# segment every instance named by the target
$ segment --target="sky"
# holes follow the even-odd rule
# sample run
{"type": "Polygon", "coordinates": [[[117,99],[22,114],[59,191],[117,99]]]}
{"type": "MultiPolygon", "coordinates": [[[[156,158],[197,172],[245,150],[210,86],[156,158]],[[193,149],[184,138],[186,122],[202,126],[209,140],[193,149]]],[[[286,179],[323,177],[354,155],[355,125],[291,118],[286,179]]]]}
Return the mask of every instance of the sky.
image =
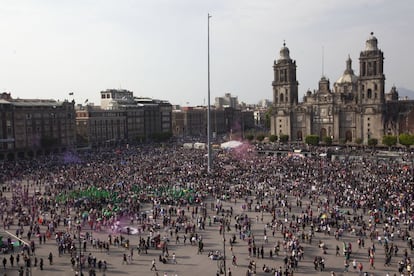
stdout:
{"type": "Polygon", "coordinates": [[[78,104],[89,103],[100,104],[100,91],[113,88],[132,90],[135,96],[166,100],[175,105],[206,105],[208,101],[208,14],[210,14],[210,101],[229,92],[245,103],[254,104],[263,99],[272,99],[273,61],[279,59],[279,52],[285,40],[292,59],[296,60],[300,100],[308,89],[315,90],[322,75],[330,79],[331,86],[343,73],[348,55],[352,58],[354,72],[359,75],[359,54],[365,47],[365,42],[372,31],[377,38],[379,47],[384,53],[385,59],[386,93],[394,86],[414,90],[414,79],[411,74],[414,63],[414,0],[365,0],[349,1],[321,0],[91,0],[0,0],[0,92],[10,92],[13,98],[73,100],[78,104]]]}

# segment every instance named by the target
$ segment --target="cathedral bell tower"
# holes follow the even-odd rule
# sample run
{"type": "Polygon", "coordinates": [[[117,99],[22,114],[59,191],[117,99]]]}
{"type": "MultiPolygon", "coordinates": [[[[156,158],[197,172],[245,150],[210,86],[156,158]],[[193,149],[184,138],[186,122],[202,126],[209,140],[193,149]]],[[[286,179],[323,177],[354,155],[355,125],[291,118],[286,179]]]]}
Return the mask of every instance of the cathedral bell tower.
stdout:
{"type": "Polygon", "coordinates": [[[362,139],[365,145],[373,138],[379,140],[383,137],[384,133],[383,116],[383,111],[385,103],[385,77],[383,69],[384,59],[383,52],[378,47],[378,41],[372,32],[366,43],[365,50],[360,53],[360,75],[358,81],[358,102],[360,110],[360,116],[357,121],[358,126],[357,129],[357,137],[363,138],[362,139]]]}
{"type": "Polygon", "coordinates": [[[274,79],[272,83],[273,91],[273,102],[274,110],[271,122],[271,133],[279,136],[283,134],[291,136],[291,116],[293,108],[298,104],[298,82],[296,78],[296,62],[290,58],[289,51],[284,42],[281,51],[279,59],[274,61],[273,67],[274,75],[274,79]]]}
{"type": "Polygon", "coordinates": [[[273,101],[275,106],[284,107],[290,106],[294,105],[298,103],[298,83],[296,77],[296,61],[290,59],[289,50],[283,42],[283,46],[280,52],[280,58],[276,61],[274,61],[273,69],[274,71],[274,81],[272,82],[273,90],[273,101]]]}
{"type": "Polygon", "coordinates": [[[383,104],[385,101],[385,77],[383,69],[384,59],[383,53],[378,47],[378,42],[376,37],[372,33],[366,42],[365,50],[360,53],[360,59],[359,95],[359,100],[360,104],[383,104]]]}

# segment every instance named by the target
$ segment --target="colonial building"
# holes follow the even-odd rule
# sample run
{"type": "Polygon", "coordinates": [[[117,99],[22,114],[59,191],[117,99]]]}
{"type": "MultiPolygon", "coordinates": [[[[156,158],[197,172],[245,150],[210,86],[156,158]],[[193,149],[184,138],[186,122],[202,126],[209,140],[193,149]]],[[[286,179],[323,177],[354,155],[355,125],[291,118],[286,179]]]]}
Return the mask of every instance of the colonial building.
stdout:
{"type": "MultiPolygon", "coordinates": [[[[213,138],[219,135],[227,135],[236,134],[243,136],[244,131],[255,128],[254,122],[253,111],[236,109],[229,107],[224,108],[212,108],[210,114],[210,125],[213,138]]],[[[185,107],[173,111],[172,116],[173,127],[172,128],[174,137],[207,137],[207,107],[203,106],[199,106],[197,107],[185,107]]]]}
{"type": "Polygon", "coordinates": [[[86,106],[78,106],[76,112],[76,124],[77,142],[79,146],[105,146],[125,142],[127,138],[127,121],[125,112],[118,110],[105,110],[95,106],[90,105],[86,106]]]}
{"type": "Polygon", "coordinates": [[[10,93],[2,93],[0,96],[0,160],[30,157],[47,154],[54,152],[60,152],[71,149],[75,146],[75,117],[74,102],[65,101],[61,102],[53,100],[35,99],[16,99],[12,98],[10,93]]]}
{"type": "Polygon", "coordinates": [[[296,77],[296,61],[292,60],[288,49],[285,44],[280,51],[280,58],[274,61],[273,101],[274,110],[271,120],[271,133],[277,135],[289,135],[290,141],[300,141],[309,135],[317,135],[321,138],[331,137],[335,143],[344,142],[355,142],[360,139],[365,145],[370,138],[376,138],[381,143],[382,137],[386,134],[398,134],[398,124],[395,120],[400,118],[399,113],[412,107],[412,102],[408,101],[401,103],[398,99],[398,93],[394,87],[389,93],[385,93],[384,54],[378,47],[378,41],[372,32],[365,45],[365,49],[361,51],[359,59],[359,75],[357,76],[352,68],[352,59],[348,57],[343,75],[335,82],[332,89],[328,78],[323,76],[316,91],[306,91],[302,102],[298,102],[298,81],[296,77]]]}
{"type": "Polygon", "coordinates": [[[132,91],[121,89],[109,89],[101,92],[101,106],[79,106],[77,109],[76,124],[77,136],[79,144],[98,147],[122,143],[131,143],[149,140],[154,135],[171,133],[172,119],[171,115],[172,107],[170,103],[165,101],[139,97],[134,97],[132,91]]]}

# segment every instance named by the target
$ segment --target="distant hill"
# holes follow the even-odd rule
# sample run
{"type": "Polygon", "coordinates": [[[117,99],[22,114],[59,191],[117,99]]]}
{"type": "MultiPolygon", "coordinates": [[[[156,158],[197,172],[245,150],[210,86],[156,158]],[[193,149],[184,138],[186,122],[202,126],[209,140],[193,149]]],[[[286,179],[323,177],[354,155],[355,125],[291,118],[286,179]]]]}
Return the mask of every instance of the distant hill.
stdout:
{"type": "Polygon", "coordinates": [[[409,100],[413,100],[414,98],[414,90],[412,90],[402,87],[398,87],[397,89],[400,99],[403,99],[408,98],[409,100]]]}

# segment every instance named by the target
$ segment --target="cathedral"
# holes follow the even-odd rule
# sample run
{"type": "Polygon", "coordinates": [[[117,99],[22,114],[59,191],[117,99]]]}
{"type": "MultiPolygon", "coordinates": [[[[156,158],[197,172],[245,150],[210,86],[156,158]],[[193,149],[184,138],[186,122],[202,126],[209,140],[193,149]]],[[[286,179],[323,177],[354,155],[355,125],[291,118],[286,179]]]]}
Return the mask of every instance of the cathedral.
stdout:
{"type": "Polygon", "coordinates": [[[393,87],[389,93],[385,93],[384,54],[378,47],[378,41],[372,32],[365,44],[365,49],[361,51],[359,59],[359,76],[355,75],[352,66],[352,61],[350,57],[346,60],[346,67],[343,74],[333,85],[332,90],[328,79],[323,76],[319,82],[318,89],[313,92],[307,91],[303,98],[303,102],[298,102],[298,82],[296,76],[296,61],[291,59],[289,51],[284,42],[279,59],[274,61],[274,79],[272,83],[273,91],[273,111],[271,119],[271,133],[278,136],[283,135],[288,135],[290,141],[303,141],[307,135],[319,135],[321,142],[324,137],[331,137],[334,143],[343,143],[348,142],[352,143],[361,142],[366,145],[369,139],[376,138],[380,144],[383,136],[389,134],[398,135],[398,125],[399,113],[405,110],[399,102],[397,89],[393,87]]]}

